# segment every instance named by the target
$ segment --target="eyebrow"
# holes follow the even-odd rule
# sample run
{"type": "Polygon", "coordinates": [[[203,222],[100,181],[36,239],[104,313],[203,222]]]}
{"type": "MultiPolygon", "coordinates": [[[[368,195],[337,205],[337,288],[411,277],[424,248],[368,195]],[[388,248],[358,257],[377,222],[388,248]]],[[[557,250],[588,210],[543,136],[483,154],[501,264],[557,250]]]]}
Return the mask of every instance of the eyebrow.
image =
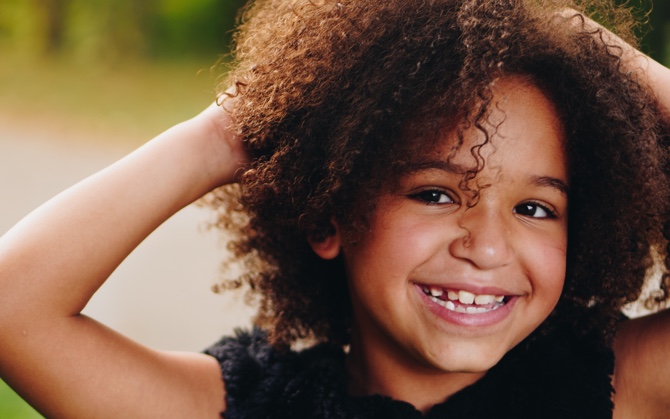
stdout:
{"type": "MultiPolygon", "coordinates": [[[[468,169],[466,166],[455,164],[451,162],[443,160],[425,160],[409,163],[406,167],[411,172],[416,172],[433,169],[439,170],[451,173],[462,174],[466,173],[468,169]]],[[[543,187],[549,187],[557,190],[563,195],[568,196],[569,192],[569,187],[565,181],[551,176],[540,176],[534,175],[529,178],[531,184],[543,187]]]]}
{"type": "Polygon", "coordinates": [[[569,193],[569,188],[567,184],[563,181],[557,178],[552,177],[548,176],[531,176],[531,183],[540,186],[550,187],[556,189],[564,195],[567,196],[569,193]]]}
{"type": "Polygon", "coordinates": [[[447,172],[453,173],[462,174],[466,173],[468,169],[466,166],[455,164],[451,162],[444,160],[423,160],[409,163],[406,167],[410,172],[416,172],[426,170],[434,169],[441,170],[447,172]]]}

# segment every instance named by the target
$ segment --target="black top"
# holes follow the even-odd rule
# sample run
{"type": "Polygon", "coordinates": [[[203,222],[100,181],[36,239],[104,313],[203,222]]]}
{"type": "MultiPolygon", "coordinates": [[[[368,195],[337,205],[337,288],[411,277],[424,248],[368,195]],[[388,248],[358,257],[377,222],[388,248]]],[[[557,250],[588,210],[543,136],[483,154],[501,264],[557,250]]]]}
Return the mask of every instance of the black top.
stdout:
{"type": "Polygon", "coordinates": [[[278,352],[268,345],[264,333],[255,329],[252,333],[237,330],[235,337],[225,338],[205,351],[219,360],[226,389],[226,412],[221,415],[226,419],[269,418],[323,419],[346,418],[360,419],[427,418],[543,418],[581,418],[596,419],[612,417],[612,388],[610,378],[613,371],[614,358],[611,350],[594,345],[567,332],[556,332],[551,335],[523,342],[511,351],[479,381],[455,394],[446,401],[435,406],[424,416],[410,404],[379,395],[360,397],[349,396],[347,392],[347,375],[344,363],[345,355],[342,349],[333,345],[323,344],[297,352],[278,352]]]}

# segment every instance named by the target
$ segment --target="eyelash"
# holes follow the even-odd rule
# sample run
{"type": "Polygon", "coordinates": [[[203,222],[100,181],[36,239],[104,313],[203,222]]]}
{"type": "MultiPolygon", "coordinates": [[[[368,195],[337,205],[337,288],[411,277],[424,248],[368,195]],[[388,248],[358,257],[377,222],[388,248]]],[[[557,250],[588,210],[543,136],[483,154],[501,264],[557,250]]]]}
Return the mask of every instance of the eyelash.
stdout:
{"type": "Polygon", "coordinates": [[[439,189],[426,189],[412,194],[408,196],[413,199],[423,202],[429,205],[439,205],[452,204],[456,202],[451,196],[444,191],[439,189]],[[448,202],[438,202],[443,198],[441,197],[446,197],[448,200],[448,202]],[[435,198],[435,197],[439,198],[437,202],[430,198],[435,198]]]}
{"type": "Polygon", "coordinates": [[[522,216],[527,216],[531,218],[544,219],[553,219],[557,218],[556,212],[547,206],[535,201],[524,202],[524,203],[520,204],[514,208],[514,212],[522,216]],[[521,213],[517,209],[525,206],[526,207],[532,206],[536,209],[540,209],[546,213],[546,216],[538,217],[521,213]]]}
{"type": "MultiPolygon", "coordinates": [[[[514,212],[522,216],[526,216],[531,218],[544,219],[553,219],[557,218],[556,212],[547,206],[535,201],[529,201],[518,205],[514,208],[514,212]],[[524,205],[527,209],[532,206],[535,211],[539,209],[545,212],[546,216],[539,216],[541,217],[525,214],[517,210],[522,207],[523,209],[524,205]]],[[[448,194],[444,191],[439,189],[426,189],[410,195],[410,198],[426,203],[428,205],[438,205],[453,204],[457,202],[448,194]],[[439,202],[443,197],[447,198],[449,202],[439,202]],[[437,201],[433,199],[437,197],[437,201]]]]}

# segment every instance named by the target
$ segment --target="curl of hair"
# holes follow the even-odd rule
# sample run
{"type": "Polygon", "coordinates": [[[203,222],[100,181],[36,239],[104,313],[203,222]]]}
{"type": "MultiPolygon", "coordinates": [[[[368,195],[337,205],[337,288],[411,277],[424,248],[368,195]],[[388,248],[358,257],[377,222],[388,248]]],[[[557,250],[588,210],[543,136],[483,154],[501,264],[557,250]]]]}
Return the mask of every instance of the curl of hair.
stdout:
{"type": "MultiPolygon", "coordinates": [[[[281,347],[306,337],[346,344],[350,335],[350,305],[342,259],[322,260],[312,252],[308,240],[319,241],[334,233],[333,219],[345,229],[347,241],[365,233],[375,198],[397,182],[403,167],[442,139],[445,130],[473,125],[482,129],[492,103],[492,87],[502,76],[521,75],[536,84],[554,101],[564,123],[570,178],[567,272],[565,288],[557,308],[542,328],[563,322],[584,333],[608,339],[624,305],[638,298],[655,252],[665,259],[669,251],[661,230],[668,213],[667,143],[652,94],[620,60],[621,51],[597,31],[587,27],[577,13],[565,13],[566,6],[606,18],[617,34],[630,41],[631,18],[627,11],[595,2],[583,5],[557,1],[489,0],[297,0],[258,0],[245,8],[235,40],[233,68],[223,86],[236,98],[233,115],[253,162],[237,188],[222,188],[208,199],[219,212],[219,225],[238,234],[229,246],[235,259],[245,261],[245,274],[227,285],[249,284],[260,304],[257,322],[268,329],[272,342],[281,347]]],[[[476,176],[485,163],[479,152],[484,143],[472,148],[473,169],[465,173],[461,187],[472,192],[476,205],[476,176]]],[[[667,300],[668,278],[656,295],[658,302],[667,300]]]]}

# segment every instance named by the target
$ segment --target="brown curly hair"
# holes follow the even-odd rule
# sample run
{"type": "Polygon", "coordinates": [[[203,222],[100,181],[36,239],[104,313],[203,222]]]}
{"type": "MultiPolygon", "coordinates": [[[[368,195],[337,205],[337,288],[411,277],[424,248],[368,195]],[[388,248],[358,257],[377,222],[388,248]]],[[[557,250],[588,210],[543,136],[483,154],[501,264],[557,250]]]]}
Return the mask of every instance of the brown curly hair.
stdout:
{"type": "MultiPolygon", "coordinates": [[[[666,258],[667,251],[662,229],[668,213],[667,140],[654,96],[620,60],[621,49],[607,43],[601,32],[585,26],[578,13],[564,13],[567,7],[596,15],[624,39],[631,41],[632,20],[628,11],[597,2],[578,5],[563,1],[483,0],[296,0],[257,0],[245,8],[237,34],[232,69],[223,85],[238,98],[232,113],[253,162],[238,186],[217,190],[208,200],[219,212],[219,226],[238,234],[229,246],[235,259],[244,263],[245,273],[225,286],[248,284],[259,302],[258,323],[268,329],[272,343],[282,347],[306,337],[343,344],[348,341],[351,317],[343,260],[323,260],[314,254],[307,240],[319,241],[334,233],[333,219],[345,227],[347,241],[364,234],[376,197],[397,182],[404,164],[435,145],[446,127],[455,127],[463,121],[482,129],[492,102],[492,84],[503,76],[520,75],[529,78],[555,102],[565,126],[570,179],[567,272],[565,287],[557,308],[541,328],[561,323],[598,338],[609,338],[625,304],[637,299],[656,254],[666,258]]],[[[464,175],[462,187],[478,194],[472,182],[485,163],[480,153],[487,140],[473,149],[474,168],[464,175]]],[[[656,298],[659,302],[668,299],[666,276],[656,298]]]]}

